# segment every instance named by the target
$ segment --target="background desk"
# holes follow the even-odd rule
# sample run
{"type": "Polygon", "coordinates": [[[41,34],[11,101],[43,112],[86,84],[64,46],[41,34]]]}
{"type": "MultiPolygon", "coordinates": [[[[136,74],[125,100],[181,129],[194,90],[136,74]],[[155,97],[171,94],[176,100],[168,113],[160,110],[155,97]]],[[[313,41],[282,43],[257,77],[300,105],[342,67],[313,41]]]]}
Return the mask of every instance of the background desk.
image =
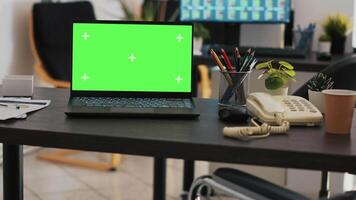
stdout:
{"type": "MultiPolygon", "coordinates": [[[[290,63],[296,67],[295,70],[297,71],[314,72],[318,72],[322,70],[328,66],[332,62],[336,61],[350,55],[351,54],[347,54],[338,56],[333,56],[331,61],[321,61],[317,60],[317,56],[315,52],[312,52],[305,57],[307,58],[279,58],[273,57],[275,58],[267,57],[260,57],[259,60],[262,61],[267,61],[273,59],[280,60],[284,60],[290,63]]],[[[201,64],[208,65],[215,65],[215,63],[214,63],[209,55],[202,55],[200,56],[194,56],[193,59],[193,65],[197,65],[201,64]]],[[[232,56],[230,59],[234,60],[233,59],[232,56]]]]}
{"type": "Polygon", "coordinates": [[[19,200],[23,198],[22,157],[21,144],[38,146],[64,148],[94,151],[133,154],[151,156],[155,157],[154,200],[164,199],[165,191],[165,158],[177,158],[189,160],[202,160],[294,168],[335,171],[356,173],[356,146],[354,142],[356,135],[356,122],[353,127],[351,137],[344,137],[325,134],[323,127],[306,128],[302,127],[293,127],[287,136],[275,136],[250,142],[241,142],[223,137],[222,129],[226,124],[219,122],[217,114],[217,102],[213,100],[197,100],[197,106],[201,113],[200,118],[194,120],[182,119],[146,119],[124,118],[69,118],[64,115],[64,111],[67,104],[69,93],[69,89],[53,89],[35,88],[35,99],[51,99],[52,103],[49,107],[29,115],[26,120],[12,120],[0,122],[0,142],[4,143],[4,200],[19,200]]]}

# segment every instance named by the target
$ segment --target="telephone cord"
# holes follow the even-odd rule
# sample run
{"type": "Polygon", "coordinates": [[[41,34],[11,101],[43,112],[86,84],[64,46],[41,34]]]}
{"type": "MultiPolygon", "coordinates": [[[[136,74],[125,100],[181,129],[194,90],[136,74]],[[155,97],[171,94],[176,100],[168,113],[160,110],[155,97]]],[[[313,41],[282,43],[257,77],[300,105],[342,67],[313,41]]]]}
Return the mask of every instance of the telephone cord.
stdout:
{"type": "Polygon", "coordinates": [[[224,127],[223,132],[224,136],[229,137],[243,139],[254,139],[267,137],[271,134],[286,134],[290,127],[290,123],[286,120],[285,121],[283,113],[276,113],[275,116],[276,122],[279,126],[273,126],[266,124],[268,123],[263,123],[262,125],[258,125],[254,119],[251,119],[251,121],[254,126],[250,127],[224,127]]]}

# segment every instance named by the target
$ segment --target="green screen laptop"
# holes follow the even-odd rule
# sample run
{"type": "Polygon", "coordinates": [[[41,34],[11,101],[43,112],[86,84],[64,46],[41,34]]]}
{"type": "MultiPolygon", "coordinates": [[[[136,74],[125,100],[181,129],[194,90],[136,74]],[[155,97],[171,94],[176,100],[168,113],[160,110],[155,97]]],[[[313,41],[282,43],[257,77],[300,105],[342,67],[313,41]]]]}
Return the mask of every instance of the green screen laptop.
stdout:
{"type": "Polygon", "coordinates": [[[100,114],[118,116],[198,116],[192,99],[195,80],[195,72],[192,67],[192,34],[193,28],[191,24],[160,23],[107,21],[73,23],[72,30],[72,68],[71,97],[66,114],[71,115],[95,115],[100,114]]]}

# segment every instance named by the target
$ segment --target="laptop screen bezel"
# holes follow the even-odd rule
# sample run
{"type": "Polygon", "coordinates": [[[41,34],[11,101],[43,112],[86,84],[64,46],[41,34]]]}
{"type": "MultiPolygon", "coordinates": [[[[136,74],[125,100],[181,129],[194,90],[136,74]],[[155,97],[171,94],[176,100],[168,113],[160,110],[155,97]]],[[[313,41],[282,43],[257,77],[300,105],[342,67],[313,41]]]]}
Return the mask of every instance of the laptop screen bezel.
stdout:
{"type": "Polygon", "coordinates": [[[192,66],[193,52],[193,34],[194,28],[192,23],[184,22],[157,22],[135,21],[121,21],[99,20],[92,21],[73,21],[71,26],[71,30],[70,45],[71,45],[70,52],[70,69],[71,84],[70,88],[72,97],[77,96],[108,96],[113,97],[117,96],[124,97],[161,97],[184,98],[188,98],[196,96],[197,84],[197,67],[192,66]],[[136,24],[141,25],[139,24],[148,25],[173,25],[192,26],[192,32],[191,57],[190,61],[191,65],[191,72],[192,76],[191,81],[191,92],[158,92],[124,91],[113,91],[91,90],[73,90],[72,86],[73,80],[73,75],[72,77],[73,69],[73,31],[74,23],[103,24],[136,24]]]}

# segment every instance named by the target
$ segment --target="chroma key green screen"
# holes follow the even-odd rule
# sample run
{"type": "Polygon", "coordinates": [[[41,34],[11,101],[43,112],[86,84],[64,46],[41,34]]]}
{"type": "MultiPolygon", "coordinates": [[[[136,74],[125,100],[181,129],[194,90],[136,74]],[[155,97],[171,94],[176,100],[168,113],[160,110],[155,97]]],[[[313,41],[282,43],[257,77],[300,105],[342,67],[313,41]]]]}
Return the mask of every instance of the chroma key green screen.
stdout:
{"type": "Polygon", "coordinates": [[[72,90],[77,91],[117,91],[158,92],[191,92],[191,74],[192,68],[191,64],[192,54],[192,27],[189,25],[126,24],[94,23],[73,23],[72,79],[72,90]]]}

